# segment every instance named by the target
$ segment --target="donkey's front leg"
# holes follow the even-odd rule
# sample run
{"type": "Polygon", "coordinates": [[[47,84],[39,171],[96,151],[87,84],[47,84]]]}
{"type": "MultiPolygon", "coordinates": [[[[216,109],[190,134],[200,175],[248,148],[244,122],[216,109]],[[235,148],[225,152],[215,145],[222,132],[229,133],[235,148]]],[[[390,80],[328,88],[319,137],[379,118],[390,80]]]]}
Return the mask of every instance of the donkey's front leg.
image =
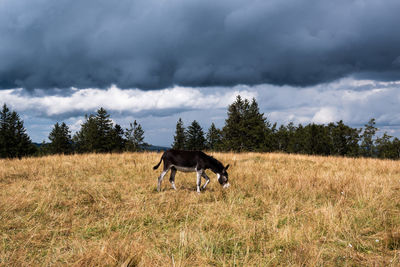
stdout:
{"type": "Polygon", "coordinates": [[[210,179],[206,174],[204,171],[202,175],[206,180],[205,184],[200,188],[203,190],[205,190],[206,187],[210,181],[210,179]]]}
{"type": "Polygon", "coordinates": [[[196,182],[197,186],[197,193],[200,193],[201,177],[203,172],[203,170],[196,170],[197,176],[197,184],[196,182]]]}

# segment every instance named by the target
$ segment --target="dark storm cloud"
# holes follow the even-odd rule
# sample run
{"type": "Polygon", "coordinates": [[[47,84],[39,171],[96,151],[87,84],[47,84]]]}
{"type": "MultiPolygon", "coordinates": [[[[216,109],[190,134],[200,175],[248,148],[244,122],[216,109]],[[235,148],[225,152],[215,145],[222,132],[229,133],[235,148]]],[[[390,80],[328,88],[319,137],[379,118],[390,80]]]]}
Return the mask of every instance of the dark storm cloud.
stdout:
{"type": "Polygon", "coordinates": [[[122,88],[161,88],[173,85],[198,86],[270,83],[280,85],[306,86],[330,81],[344,76],[351,75],[382,80],[400,80],[400,2],[396,0],[340,0],[334,1],[312,0],[274,0],[270,1],[240,0],[222,0],[218,1],[202,0],[135,0],[110,1],[106,0],[18,0],[2,0],[0,4],[0,88],[70,88],[106,87],[113,83],[122,88]]]}

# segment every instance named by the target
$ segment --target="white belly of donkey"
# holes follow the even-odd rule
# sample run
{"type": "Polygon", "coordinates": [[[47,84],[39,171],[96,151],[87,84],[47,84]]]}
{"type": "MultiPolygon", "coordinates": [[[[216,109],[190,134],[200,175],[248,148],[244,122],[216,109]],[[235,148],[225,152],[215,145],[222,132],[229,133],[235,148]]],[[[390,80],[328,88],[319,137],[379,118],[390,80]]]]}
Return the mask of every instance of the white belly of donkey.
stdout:
{"type": "Polygon", "coordinates": [[[178,171],[185,172],[196,172],[196,168],[194,167],[185,167],[177,166],[173,165],[173,167],[175,167],[178,171]]]}

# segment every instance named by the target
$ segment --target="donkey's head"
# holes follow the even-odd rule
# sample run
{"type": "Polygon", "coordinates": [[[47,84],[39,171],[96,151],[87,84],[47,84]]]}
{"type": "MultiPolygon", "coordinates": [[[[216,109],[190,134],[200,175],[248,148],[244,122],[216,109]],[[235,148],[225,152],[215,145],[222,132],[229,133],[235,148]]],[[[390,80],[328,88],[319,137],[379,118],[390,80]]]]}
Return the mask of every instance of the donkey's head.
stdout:
{"type": "Polygon", "coordinates": [[[227,170],[229,167],[229,163],[227,166],[222,169],[222,171],[217,173],[218,181],[223,187],[224,188],[226,188],[230,186],[229,182],[228,181],[228,175],[227,170]]]}

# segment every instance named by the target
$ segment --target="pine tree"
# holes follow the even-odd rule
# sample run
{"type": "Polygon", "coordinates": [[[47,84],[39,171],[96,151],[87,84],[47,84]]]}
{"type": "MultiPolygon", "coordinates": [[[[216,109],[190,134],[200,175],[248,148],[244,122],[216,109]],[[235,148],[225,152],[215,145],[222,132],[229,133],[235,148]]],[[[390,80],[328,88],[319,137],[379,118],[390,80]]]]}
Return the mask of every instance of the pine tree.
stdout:
{"type": "Polygon", "coordinates": [[[328,124],[327,128],[328,128],[329,135],[331,139],[331,149],[330,155],[352,156],[357,156],[359,152],[359,146],[358,144],[359,140],[359,136],[360,130],[350,127],[344,124],[342,120],[341,120],[335,124],[333,123],[328,124]]]}
{"type": "Polygon", "coordinates": [[[369,122],[365,125],[365,127],[364,131],[362,135],[362,140],[361,147],[362,155],[368,157],[373,157],[375,154],[374,148],[375,150],[374,142],[373,138],[378,129],[375,126],[376,123],[374,118],[371,118],[369,122]]]}
{"type": "Polygon", "coordinates": [[[309,146],[309,142],[310,136],[309,138],[309,133],[305,127],[301,124],[300,124],[296,127],[292,124],[291,123],[290,128],[288,124],[288,128],[290,137],[290,140],[288,146],[288,152],[291,153],[299,153],[303,154],[307,153],[307,147],[309,146]]]}
{"type": "Polygon", "coordinates": [[[94,115],[91,115],[87,116],[86,114],[85,118],[85,122],[81,125],[81,129],[74,135],[73,140],[76,146],[76,150],[81,153],[96,152],[98,148],[98,140],[99,136],[97,127],[97,123],[94,115]]]}
{"type": "Polygon", "coordinates": [[[24,156],[33,155],[37,150],[37,148],[33,145],[31,140],[27,133],[26,134],[26,130],[24,127],[23,122],[19,117],[17,113],[13,113],[15,114],[16,127],[16,131],[15,135],[16,139],[17,149],[16,157],[20,158],[24,156]]]}
{"type": "Polygon", "coordinates": [[[113,135],[113,123],[111,119],[110,120],[110,116],[105,109],[101,107],[97,112],[95,119],[97,124],[98,136],[98,143],[96,148],[96,152],[111,152],[113,149],[113,141],[112,143],[113,135]]]}
{"type": "Polygon", "coordinates": [[[95,153],[109,152],[113,151],[114,147],[115,135],[115,131],[112,120],[111,121],[110,116],[104,108],[97,109],[96,115],[85,116],[86,121],[81,125],[80,131],[76,133],[73,139],[77,146],[78,152],[97,152],[95,153]]]}
{"type": "Polygon", "coordinates": [[[11,116],[11,112],[6,105],[5,103],[0,114],[0,146],[0,155],[2,158],[11,157],[13,147],[17,144],[12,143],[15,141],[13,137],[13,131],[11,128],[11,116]]]}
{"type": "Polygon", "coordinates": [[[34,154],[36,152],[36,148],[32,143],[30,137],[26,134],[26,130],[24,127],[23,122],[15,111],[10,111],[5,103],[1,112],[0,113],[0,157],[5,158],[14,158],[16,157],[21,158],[21,157],[34,154]]]}
{"type": "Polygon", "coordinates": [[[377,156],[380,158],[388,158],[395,159],[397,155],[397,152],[395,148],[394,142],[391,141],[392,136],[389,135],[385,132],[382,137],[377,138],[375,142],[376,146],[377,156]]]}
{"type": "Polygon", "coordinates": [[[276,121],[270,128],[270,124],[267,120],[266,123],[266,130],[265,137],[264,146],[261,150],[270,152],[279,150],[279,140],[277,139],[278,133],[277,125],[276,121]]]}
{"type": "Polygon", "coordinates": [[[176,125],[176,130],[174,138],[174,143],[172,144],[172,148],[181,150],[185,148],[185,142],[186,138],[185,134],[185,130],[182,119],[180,117],[176,125]]]}
{"type": "Polygon", "coordinates": [[[296,139],[295,141],[297,134],[296,135],[297,130],[297,127],[293,124],[295,123],[291,122],[287,125],[286,129],[287,127],[288,140],[286,152],[291,153],[295,153],[295,146],[292,144],[296,143],[296,139]]]}
{"type": "Polygon", "coordinates": [[[289,137],[289,132],[285,125],[281,125],[275,134],[275,138],[276,150],[284,152],[288,152],[288,147],[290,136],[289,137]]]}
{"type": "Polygon", "coordinates": [[[149,145],[144,142],[144,131],[141,126],[141,125],[136,122],[136,119],[133,124],[131,122],[130,124],[130,128],[127,128],[125,132],[126,143],[125,148],[128,151],[142,151],[147,145],[149,145]]]}
{"type": "Polygon", "coordinates": [[[111,132],[111,142],[112,152],[122,152],[125,146],[124,134],[124,130],[122,128],[119,124],[116,124],[111,132]]]}
{"type": "Polygon", "coordinates": [[[393,139],[392,144],[391,150],[393,154],[393,159],[400,159],[400,141],[397,137],[393,139]]]}
{"type": "Polygon", "coordinates": [[[265,118],[263,113],[260,113],[258,105],[254,97],[247,110],[245,110],[243,119],[244,129],[249,129],[245,132],[247,136],[246,143],[245,141],[247,151],[257,151],[266,150],[271,151],[272,144],[267,143],[266,137],[270,134],[270,124],[265,118]]]}
{"type": "Polygon", "coordinates": [[[223,145],[225,150],[229,150],[240,151],[245,150],[246,136],[246,130],[243,125],[244,113],[246,109],[248,109],[249,104],[247,99],[243,100],[239,94],[236,98],[235,102],[228,106],[228,117],[225,122],[225,126],[223,128],[223,145]]]}
{"type": "Polygon", "coordinates": [[[225,126],[223,128],[223,142],[225,150],[244,151],[257,151],[271,149],[271,144],[266,144],[267,139],[266,138],[270,126],[263,114],[259,112],[258,104],[253,97],[251,104],[247,99],[243,100],[239,94],[234,102],[228,108],[228,117],[225,122],[225,126]]]}
{"type": "Polygon", "coordinates": [[[221,149],[222,137],[221,130],[217,129],[214,123],[212,123],[207,133],[206,138],[206,148],[212,150],[217,151],[221,149]]]}
{"type": "Polygon", "coordinates": [[[194,120],[191,124],[186,131],[186,140],[185,144],[186,144],[185,148],[188,150],[203,150],[205,147],[205,142],[204,133],[202,128],[196,120],[194,120]]]}
{"type": "Polygon", "coordinates": [[[312,123],[312,124],[307,125],[304,130],[305,130],[307,138],[308,138],[304,148],[305,149],[302,153],[310,154],[325,155],[329,155],[330,153],[330,143],[331,139],[329,137],[327,129],[324,125],[321,125],[312,123]]]}
{"type": "Polygon", "coordinates": [[[56,154],[68,154],[72,152],[72,141],[69,128],[68,127],[64,122],[61,125],[57,122],[54,126],[48,137],[51,142],[49,145],[49,149],[51,153],[56,154]]]}

